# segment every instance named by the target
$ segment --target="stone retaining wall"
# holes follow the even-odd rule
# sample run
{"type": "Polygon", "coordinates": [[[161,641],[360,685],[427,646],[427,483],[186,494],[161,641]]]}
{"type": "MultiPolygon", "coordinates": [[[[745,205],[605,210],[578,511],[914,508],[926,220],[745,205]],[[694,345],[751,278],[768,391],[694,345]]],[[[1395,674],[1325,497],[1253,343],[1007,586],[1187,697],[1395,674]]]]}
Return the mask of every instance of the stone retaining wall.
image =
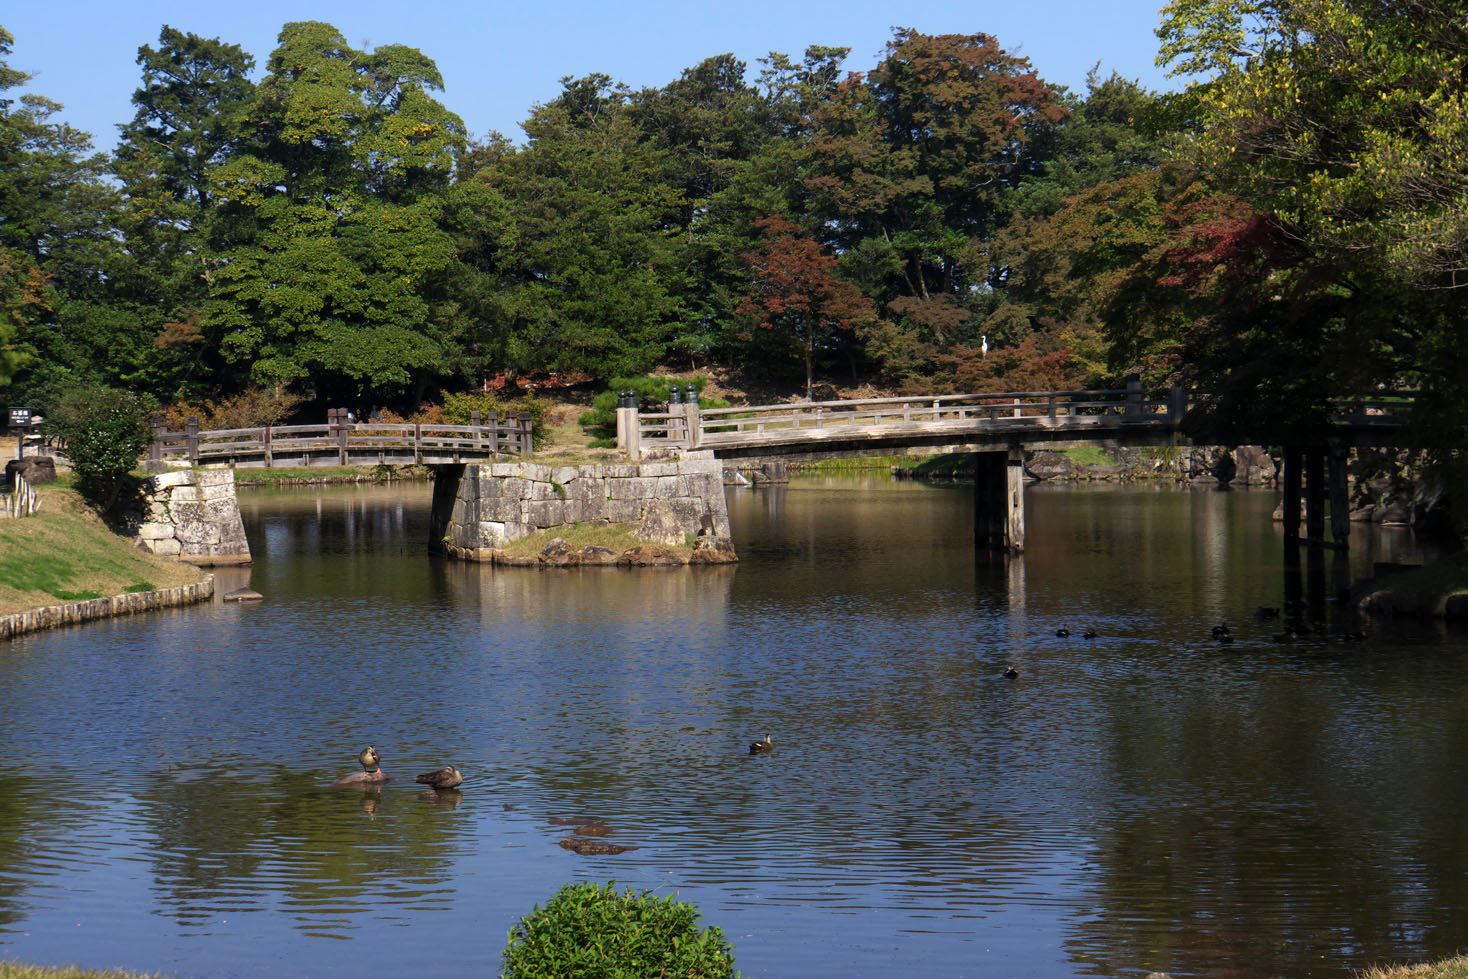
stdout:
{"type": "Polygon", "coordinates": [[[525,462],[441,467],[434,495],[434,543],[450,555],[470,560],[493,560],[493,551],[533,533],[575,523],[644,525],[651,514],[676,523],[676,532],[727,541],[730,535],[721,464],[706,452],[691,452],[679,459],[637,464],[605,464],[555,467],[525,462]]]}
{"type": "Polygon", "coordinates": [[[134,515],[132,533],[138,544],[149,551],[200,566],[237,565],[250,564],[251,558],[238,504],[233,469],[191,469],[164,473],[151,477],[145,482],[142,512],[134,515]]]}
{"type": "Polygon", "coordinates": [[[152,591],[126,594],[52,606],[0,616],[0,640],[27,633],[99,619],[197,603],[210,599],[214,592],[214,577],[210,575],[201,582],[152,591]]]}

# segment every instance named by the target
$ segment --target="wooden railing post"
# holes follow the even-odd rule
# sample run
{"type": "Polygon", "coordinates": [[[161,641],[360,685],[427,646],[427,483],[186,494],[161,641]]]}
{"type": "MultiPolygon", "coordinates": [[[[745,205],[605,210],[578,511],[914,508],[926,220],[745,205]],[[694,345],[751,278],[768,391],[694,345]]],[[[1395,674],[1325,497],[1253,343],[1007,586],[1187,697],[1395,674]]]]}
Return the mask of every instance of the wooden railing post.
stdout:
{"type": "Polygon", "coordinates": [[[1126,401],[1123,415],[1130,420],[1139,420],[1143,414],[1144,390],[1140,376],[1132,375],[1127,378],[1126,389],[1126,401]]]}
{"type": "Polygon", "coordinates": [[[489,442],[489,449],[491,456],[497,457],[501,451],[500,434],[501,428],[498,410],[491,410],[488,414],[489,442]]]}
{"type": "Polygon", "coordinates": [[[263,449],[265,466],[269,467],[273,466],[272,427],[268,425],[264,427],[263,436],[263,449]]]}
{"type": "Polygon", "coordinates": [[[197,465],[199,454],[199,419],[191,416],[186,419],[186,452],[191,465],[197,465]]]}
{"type": "Polygon", "coordinates": [[[422,436],[421,423],[414,423],[413,439],[414,457],[415,463],[422,464],[422,436]]]}
{"type": "Polygon", "coordinates": [[[627,437],[626,452],[630,460],[635,462],[641,459],[641,431],[640,406],[635,403],[630,410],[627,437]]]}
{"type": "Polygon", "coordinates": [[[153,425],[154,438],[150,445],[148,468],[150,472],[160,472],[164,471],[163,454],[163,438],[167,431],[166,426],[162,422],[158,422],[153,425]]]}
{"type": "Polygon", "coordinates": [[[337,436],[339,465],[344,466],[348,465],[349,458],[348,441],[350,428],[347,409],[339,408],[337,412],[337,436]]]}
{"type": "Polygon", "coordinates": [[[480,452],[482,444],[481,413],[479,409],[472,409],[470,422],[471,424],[473,448],[476,454],[480,452]]]}
{"type": "Polygon", "coordinates": [[[687,447],[691,450],[699,448],[702,442],[702,435],[700,406],[695,396],[686,400],[684,406],[687,431],[687,447]]]}
{"type": "Polygon", "coordinates": [[[1168,406],[1168,420],[1170,425],[1175,428],[1181,425],[1187,409],[1187,394],[1183,386],[1175,384],[1170,387],[1168,406]]]}
{"type": "Polygon", "coordinates": [[[518,416],[518,425],[519,429],[518,438],[521,457],[527,457],[533,455],[533,425],[532,414],[527,411],[519,411],[518,416]]]}
{"type": "Polygon", "coordinates": [[[1048,417],[1052,423],[1057,421],[1058,417],[1058,400],[1056,394],[1052,393],[1048,397],[1048,417]]]}

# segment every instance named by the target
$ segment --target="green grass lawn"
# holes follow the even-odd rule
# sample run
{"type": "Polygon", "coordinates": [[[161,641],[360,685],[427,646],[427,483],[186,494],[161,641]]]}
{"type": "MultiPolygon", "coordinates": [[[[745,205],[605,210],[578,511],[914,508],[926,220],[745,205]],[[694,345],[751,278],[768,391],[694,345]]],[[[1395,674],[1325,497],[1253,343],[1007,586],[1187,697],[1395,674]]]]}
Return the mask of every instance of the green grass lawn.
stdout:
{"type": "Polygon", "coordinates": [[[113,533],[64,481],[60,481],[36,487],[43,499],[41,511],[30,517],[0,519],[0,614],[125,593],[147,591],[200,581],[206,575],[200,569],[140,550],[129,538],[113,533]]]}

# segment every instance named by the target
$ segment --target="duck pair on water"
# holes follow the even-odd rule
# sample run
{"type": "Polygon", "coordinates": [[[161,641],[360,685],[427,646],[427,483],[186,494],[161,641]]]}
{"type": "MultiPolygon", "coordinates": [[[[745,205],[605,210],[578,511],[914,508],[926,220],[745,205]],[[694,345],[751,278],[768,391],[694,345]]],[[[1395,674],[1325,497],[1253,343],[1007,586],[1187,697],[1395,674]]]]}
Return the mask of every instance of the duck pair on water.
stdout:
{"type": "MultiPolygon", "coordinates": [[[[362,765],[363,771],[346,776],[333,783],[333,787],[347,787],[381,785],[393,778],[380,768],[380,756],[374,746],[369,745],[358,754],[358,761],[362,765]]],[[[444,768],[416,776],[415,782],[429,786],[435,789],[450,789],[462,784],[463,778],[459,770],[451,765],[444,768]]]]}
{"type": "MultiPolygon", "coordinates": [[[[1082,638],[1089,639],[1097,638],[1099,634],[1095,629],[1086,629],[1082,634],[1082,638]]],[[[1070,631],[1063,625],[1060,629],[1056,630],[1055,635],[1061,638],[1065,638],[1071,635],[1070,631]]]]}

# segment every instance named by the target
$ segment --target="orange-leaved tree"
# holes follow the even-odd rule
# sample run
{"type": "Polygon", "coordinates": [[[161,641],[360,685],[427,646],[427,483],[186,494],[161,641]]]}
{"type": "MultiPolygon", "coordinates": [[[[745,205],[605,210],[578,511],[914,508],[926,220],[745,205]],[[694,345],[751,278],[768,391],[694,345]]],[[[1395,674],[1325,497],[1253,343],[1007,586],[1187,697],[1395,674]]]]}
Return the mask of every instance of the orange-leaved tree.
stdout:
{"type": "MultiPolygon", "coordinates": [[[[833,340],[837,332],[875,319],[874,304],[852,283],[835,276],[839,261],[791,220],[774,215],[755,221],[764,238],[759,249],[742,255],[753,281],[737,310],[804,359],[806,398],[811,400],[813,383],[813,364],[817,348],[833,340]]],[[[754,331],[747,331],[744,338],[754,339],[754,331]]]]}

